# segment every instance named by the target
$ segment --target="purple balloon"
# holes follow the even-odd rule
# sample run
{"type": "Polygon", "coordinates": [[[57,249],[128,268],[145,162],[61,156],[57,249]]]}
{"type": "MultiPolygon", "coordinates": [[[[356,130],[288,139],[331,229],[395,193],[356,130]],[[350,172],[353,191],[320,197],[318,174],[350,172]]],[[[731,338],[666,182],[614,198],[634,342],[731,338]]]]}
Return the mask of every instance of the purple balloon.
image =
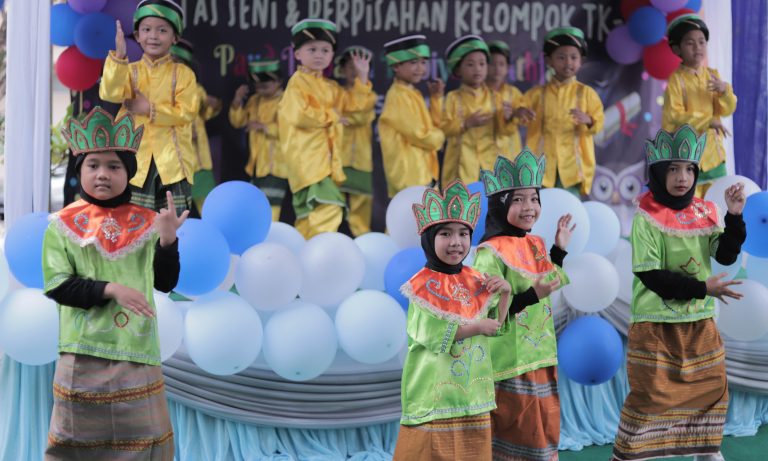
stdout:
{"type": "Polygon", "coordinates": [[[609,56],[617,63],[626,65],[636,63],[642,58],[643,46],[634,41],[630,34],[629,29],[626,25],[622,25],[615,28],[607,35],[606,44],[606,50],[609,56]]]}
{"type": "Polygon", "coordinates": [[[655,7],[663,12],[667,13],[678,10],[684,7],[688,2],[688,0],[651,0],[650,3],[655,7]]]}
{"type": "Polygon", "coordinates": [[[143,52],[142,48],[133,38],[127,37],[125,38],[126,44],[127,56],[130,62],[134,62],[138,61],[142,58],[143,52]]]}
{"type": "Polygon", "coordinates": [[[68,0],[68,5],[74,10],[79,13],[84,14],[92,13],[97,12],[102,10],[108,0],[68,0]]]}
{"type": "Polygon", "coordinates": [[[102,11],[103,12],[112,16],[121,23],[121,28],[125,35],[131,35],[133,32],[133,15],[139,0],[108,0],[102,11]]]}

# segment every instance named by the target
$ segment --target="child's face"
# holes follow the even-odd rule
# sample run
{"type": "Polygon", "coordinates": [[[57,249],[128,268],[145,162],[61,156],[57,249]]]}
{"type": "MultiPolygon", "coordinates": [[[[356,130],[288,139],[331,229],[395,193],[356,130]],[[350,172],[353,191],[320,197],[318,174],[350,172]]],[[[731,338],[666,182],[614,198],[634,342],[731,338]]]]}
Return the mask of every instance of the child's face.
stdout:
{"type": "Polygon", "coordinates": [[[491,58],[488,70],[488,82],[494,83],[498,83],[506,81],[509,70],[509,65],[505,56],[499,53],[491,53],[491,58]]]}
{"type": "Polygon", "coordinates": [[[530,230],[538,219],[541,209],[538,192],[535,188],[520,189],[513,190],[507,200],[511,200],[512,202],[508,209],[507,216],[508,223],[518,228],[525,230],[530,230]]]}
{"type": "Polygon", "coordinates": [[[396,64],[393,67],[393,72],[397,78],[413,85],[417,84],[427,75],[427,60],[424,58],[420,58],[396,64]]]}
{"type": "Polygon", "coordinates": [[[575,76],[581,67],[582,61],[581,51],[576,46],[568,45],[557,47],[549,56],[545,57],[546,62],[555,72],[555,76],[558,80],[562,81],[575,76]]]}
{"type": "Polygon", "coordinates": [[[301,45],[294,53],[297,60],[304,66],[315,71],[323,71],[329,66],[334,56],[333,46],[328,42],[320,40],[311,40],[301,45]]]}
{"type": "Polygon", "coordinates": [[[138,25],[136,38],[145,53],[150,59],[155,60],[166,56],[169,52],[172,45],[176,43],[177,39],[174,29],[169,22],[164,19],[156,17],[145,17],[138,25]]]}
{"type": "Polygon", "coordinates": [[[281,85],[281,81],[269,80],[271,81],[257,82],[255,84],[255,91],[258,95],[267,97],[274,96],[277,92],[281,85]]]}
{"type": "Polygon", "coordinates": [[[115,197],[123,193],[127,186],[128,182],[127,171],[123,163],[115,152],[89,154],[83,163],[80,173],[80,179],[83,190],[89,195],[100,200],[107,200],[115,197]]]}
{"type": "Polygon", "coordinates": [[[458,264],[464,260],[470,249],[471,243],[470,231],[466,225],[458,223],[450,223],[445,225],[440,229],[435,237],[434,247],[437,257],[444,263],[450,265],[454,265],[458,264]]]}
{"type": "Polygon", "coordinates": [[[456,73],[460,77],[463,84],[475,88],[480,87],[485,81],[488,73],[487,58],[486,54],[481,51],[474,51],[464,56],[456,69],[456,73]]]}
{"type": "Polygon", "coordinates": [[[704,34],[700,29],[692,30],[685,34],[679,44],[672,47],[674,53],[681,57],[684,65],[694,68],[701,66],[707,55],[707,41],[704,34]]]}
{"type": "Polygon", "coordinates": [[[694,185],[695,177],[695,167],[693,163],[687,162],[670,162],[667,168],[666,179],[666,188],[668,193],[673,196],[678,197],[685,195],[694,185]]]}

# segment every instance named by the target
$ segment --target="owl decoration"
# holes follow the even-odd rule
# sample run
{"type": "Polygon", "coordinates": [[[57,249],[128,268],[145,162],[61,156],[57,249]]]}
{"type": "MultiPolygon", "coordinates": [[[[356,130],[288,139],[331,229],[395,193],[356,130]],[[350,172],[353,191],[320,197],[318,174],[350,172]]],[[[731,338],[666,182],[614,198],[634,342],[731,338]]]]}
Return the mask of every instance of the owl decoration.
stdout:
{"type": "Polygon", "coordinates": [[[596,166],[595,174],[592,189],[590,193],[590,199],[604,203],[613,209],[619,218],[621,225],[621,235],[626,236],[630,235],[635,208],[634,201],[645,188],[645,161],[643,160],[626,167],[617,173],[610,169],[600,165],[596,166]]]}

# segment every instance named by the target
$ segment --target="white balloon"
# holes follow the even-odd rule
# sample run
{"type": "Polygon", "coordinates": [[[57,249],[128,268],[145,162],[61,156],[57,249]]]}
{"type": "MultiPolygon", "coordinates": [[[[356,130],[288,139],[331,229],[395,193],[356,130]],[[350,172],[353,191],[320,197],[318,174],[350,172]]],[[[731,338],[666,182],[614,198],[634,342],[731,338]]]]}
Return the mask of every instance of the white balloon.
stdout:
{"type": "Polygon", "coordinates": [[[625,303],[630,304],[632,300],[633,292],[633,284],[634,276],[632,268],[632,248],[630,243],[626,240],[620,239],[610,257],[615,267],[619,277],[619,287],[618,298],[625,303]]]}
{"type": "Polygon", "coordinates": [[[558,289],[550,294],[550,299],[552,311],[554,316],[557,316],[561,312],[565,311],[567,308],[563,294],[563,289],[558,289]]]}
{"type": "Polygon", "coordinates": [[[158,291],[154,291],[154,301],[159,337],[161,361],[164,361],[173,356],[181,345],[183,339],[184,329],[184,317],[180,307],[164,293],[158,291]]]}
{"type": "Polygon", "coordinates": [[[295,301],[285,308],[273,313],[266,325],[264,335],[264,357],[267,363],[277,374],[286,379],[294,381],[304,381],[315,378],[325,372],[334,360],[338,347],[338,341],[333,321],[321,307],[301,301],[295,301]]]}
{"type": "Polygon", "coordinates": [[[235,283],[235,274],[237,266],[240,260],[240,256],[235,254],[230,254],[230,264],[228,272],[225,278],[222,283],[215,289],[221,291],[229,291],[235,283]]]}
{"type": "Polygon", "coordinates": [[[592,253],[584,253],[574,256],[568,256],[564,263],[564,269],[571,282],[563,288],[563,294],[567,303],[575,309],[588,313],[597,312],[604,309],[614,302],[619,292],[619,276],[614,266],[603,256],[592,253]]]}
{"type": "Polygon", "coordinates": [[[303,282],[298,294],[305,301],[326,307],[338,305],[340,302],[360,287],[365,271],[365,259],[360,249],[350,237],[336,232],[318,234],[309,240],[299,256],[303,275],[303,282]]]}
{"type": "Polygon", "coordinates": [[[306,241],[301,233],[293,227],[283,222],[272,222],[268,234],[264,241],[270,243],[277,243],[283,245],[291,250],[294,254],[299,255],[301,251],[306,243],[306,241]]]}
{"type": "Polygon", "coordinates": [[[748,178],[740,175],[729,175],[715,180],[705,194],[705,199],[714,202],[718,207],[720,216],[724,216],[727,210],[727,207],[724,196],[725,190],[732,185],[740,182],[744,183],[744,192],[746,197],[761,191],[760,187],[755,182],[748,178]]]}
{"type": "Polygon", "coordinates": [[[0,349],[18,362],[29,365],[41,365],[55,361],[58,357],[59,317],[56,303],[44,295],[41,289],[33,288],[21,288],[8,294],[0,305],[0,349]]]}
{"type": "Polygon", "coordinates": [[[365,273],[360,286],[363,289],[371,289],[383,291],[385,289],[384,282],[384,273],[388,262],[400,249],[396,242],[388,235],[377,232],[370,232],[353,239],[360,249],[365,259],[365,273]]]}
{"type": "MultiPolygon", "coordinates": [[[[724,266],[717,262],[713,256],[711,259],[711,274],[716,275],[721,273],[725,273],[727,274],[725,278],[727,280],[731,280],[737,276],[742,267],[743,257],[742,258],[743,253],[739,253],[737,259],[732,265],[724,266]]],[[[767,276],[765,282],[768,283],[768,278],[767,276]]],[[[765,268],[768,269],[768,266],[765,268]]],[[[768,272],[766,275],[768,276],[768,272]]],[[[755,277],[748,277],[751,278],[755,277]]]]}
{"type": "Polygon", "coordinates": [[[404,312],[397,301],[387,294],[380,291],[370,290],[362,290],[351,295],[340,304],[335,317],[335,323],[340,347],[351,357],[360,362],[370,364],[376,364],[384,362],[395,356],[406,342],[406,317],[404,312]]]}
{"type": "Polygon", "coordinates": [[[601,202],[595,201],[586,201],[583,205],[589,217],[590,223],[590,230],[584,251],[595,253],[605,256],[611,253],[616,246],[620,237],[621,231],[621,224],[618,217],[613,209],[601,202]]]}
{"type": "Polygon", "coordinates": [[[717,321],[720,329],[724,334],[731,338],[744,341],[751,341],[759,339],[768,334],[768,305],[766,301],[768,297],[768,288],[755,281],[747,279],[742,281],[741,285],[733,287],[734,291],[741,293],[743,297],[739,300],[727,299],[728,304],[720,306],[719,317],[717,321]]]}
{"type": "Polygon", "coordinates": [[[389,204],[386,211],[386,226],[389,233],[401,249],[416,246],[420,246],[421,242],[415,217],[413,214],[412,205],[421,202],[426,187],[422,186],[412,186],[398,192],[392,199],[389,204]]]}
{"type": "Polygon", "coordinates": [[[185,329],[184,338],[188,354],[195,364],[207,372],[216,375],[228,375],[236,373],[248,367],[257,357],[262,347],[263,331],[262,323],[256,311],[242,298],[230,292],[215,291],[201,296],[189,306],[185,319],[185,329]]]}
{"type": "Polygon", "coordinates": [[[0,248],[0,301],[4,298],[8,292],[11,284],[11,275],[10,271],[4,252],[0,248]]]}
{"type": "Polygon", "coordinates": [[[576,255],[584,251],[590,232],[590,226],[589,215],[579,199],[566,190],[557,188],[546,188],[540,190],[541,204],[541,213],[538,220],[533,226],[532,233],[543,237],[548,248],[554,243],[559,217],[569,213],[572,215],[571,225],[576,224],[576,228],[573,233],[567,249],[569,256],[576,255]]]}
{"type": "Polygon", "coordinates": [[[276,243],[261,243],[251,247],[243,253],[236,270],[235,279],[237,292],[255,308],[261,310],[274,310],[286,305],[296,298],[302,283],[303,278],[301,265],[297,256],[284,246],[276,243]]]}

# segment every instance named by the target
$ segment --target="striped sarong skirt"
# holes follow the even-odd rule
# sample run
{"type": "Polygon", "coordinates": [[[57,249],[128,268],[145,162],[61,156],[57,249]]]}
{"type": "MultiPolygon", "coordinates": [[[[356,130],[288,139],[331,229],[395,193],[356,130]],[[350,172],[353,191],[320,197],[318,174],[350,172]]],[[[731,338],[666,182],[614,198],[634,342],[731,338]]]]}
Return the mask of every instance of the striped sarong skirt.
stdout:
{"type": "Polygon", "coordinates": [[[724,346],[713,318],[695,322],[679,323],[657,323],[645,322],[632,324],[629,331],[627,366],[630,390],[622,409],[613,455],[614,460],[642,460],[664,457],[714,454],[720,450],[728,403],[728,396],[724,346]]]}
{"type": "Polygon", "coordinates": [[[496,397],[497,409],[491,412],[493,440],[493,459],[499,461],[553,461],[558,459],[558,449],[560,430],[560,404],[557,386],[557,370],[555,365],[531,371],[496,383],[496,397]]]}
{"type": "Polygon", "coordinates": [[[168,411],[161,367],[130,362],[109,360],[80,354],[65,353],[60,355],[54,376],[54,404],[45,456],[46,461],[60,460],[163,461],[172,461],[174,456],[173,432],[168,411]]]}
{"type": "Polygon", "coordinates": [[[401,425],[394,454],[393,461],[491,461],[491,424],[489,412],[478,415],[436,420],[416,426],[401,425]]]}

